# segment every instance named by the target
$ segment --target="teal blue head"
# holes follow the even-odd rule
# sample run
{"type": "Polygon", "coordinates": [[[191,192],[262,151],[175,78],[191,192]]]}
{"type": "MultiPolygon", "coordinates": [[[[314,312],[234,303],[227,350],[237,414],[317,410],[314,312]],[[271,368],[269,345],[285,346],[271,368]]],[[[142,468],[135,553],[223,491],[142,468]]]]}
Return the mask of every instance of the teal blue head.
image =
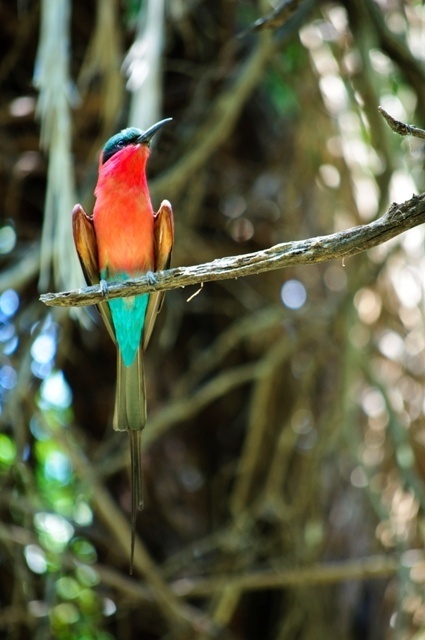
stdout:
{"type": "Polygon", "coordinates": [[[124,129],[110,138],[105,145],[102,152],[102,164],[104,164],[114,155],[129,145],[137,145],[142,144],[149,146],[152,139],[156,132],[164,125],[172,120],[172,118],[167,118],[156,123],[144,131],[135,127],[131,127],[124,129]]]}

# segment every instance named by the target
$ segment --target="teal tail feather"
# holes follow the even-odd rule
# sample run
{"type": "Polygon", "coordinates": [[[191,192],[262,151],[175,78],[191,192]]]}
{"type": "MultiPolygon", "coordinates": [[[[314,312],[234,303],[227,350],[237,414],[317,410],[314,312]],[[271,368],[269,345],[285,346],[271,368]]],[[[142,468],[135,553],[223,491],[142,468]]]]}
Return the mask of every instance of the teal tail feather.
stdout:
{"type": "Polygon", "coordinates": [[[133,571],[133,566],[137,510],[142,510],[143,506],[142,475],[141,451],[142,447],[142,431],[147,421],[144,370],[142,349],[139,347],[135,359],[129,367],[125,365],[118,349],[117,352],[117,380],[115,410],[113,422],[114,429],[118,431],[128,431],[130,440],[131,466],[131,548],[130,575],[133,571]]]}

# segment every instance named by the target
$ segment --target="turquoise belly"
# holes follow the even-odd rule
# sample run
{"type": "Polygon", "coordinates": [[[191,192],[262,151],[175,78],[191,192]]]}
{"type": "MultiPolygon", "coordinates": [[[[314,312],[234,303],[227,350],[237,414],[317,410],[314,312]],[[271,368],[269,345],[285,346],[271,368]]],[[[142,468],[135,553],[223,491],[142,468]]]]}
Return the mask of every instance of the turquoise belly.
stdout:
{"type": "MultiPolygon", "coordinates": [[[[113,299],[108,302],[111,312],[117,341],[125,365],[130,366],[134,360],[141,340],[149,298],[149,294],[141,294],[143,295],[124,298],[119,298],[113,299]]],[[[118,279],[129,279],[125,275],[118,279]]]]}

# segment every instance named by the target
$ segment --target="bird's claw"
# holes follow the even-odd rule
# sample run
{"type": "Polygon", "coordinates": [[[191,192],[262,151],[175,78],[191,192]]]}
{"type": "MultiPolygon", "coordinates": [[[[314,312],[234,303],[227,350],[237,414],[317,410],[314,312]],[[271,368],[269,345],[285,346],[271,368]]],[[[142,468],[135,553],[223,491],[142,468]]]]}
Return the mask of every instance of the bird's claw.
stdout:
{"type": "Polygon", "coordinates": [[[147,271],[145,275],[147,279],[149,285],[153,286],[157,284],[158,284],[158,280],[155,274],[151,271],[147,271]]]}
{"type": "Polygon", "coordinates": [[[110,297],[109,296],[109,290],[107,281],[103,279],[101,279],[99,283],[102,295],[106,298],[110,297]]]}

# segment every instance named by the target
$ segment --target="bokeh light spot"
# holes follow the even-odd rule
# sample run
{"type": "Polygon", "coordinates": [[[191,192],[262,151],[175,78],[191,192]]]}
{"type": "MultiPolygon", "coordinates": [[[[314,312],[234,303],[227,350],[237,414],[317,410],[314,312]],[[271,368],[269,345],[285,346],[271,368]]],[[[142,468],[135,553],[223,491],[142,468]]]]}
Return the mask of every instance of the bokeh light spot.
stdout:
{"type": "Polygon", "coordinates": [[[62,372],[60,370],[59,372],[55,372],[48,376],[43,382],[41,386],[41,397],[44,402],[50,406],[64,409],[70,406],[72,399],[72,394],[70,388],[65,379],[62,372]]]}
{"type": "Polygon", "coordinates": [[[64,576],[58,579],[56,583],[56,591],[59,596],[64,599],[68,600],[77,598],[81,590],[81,588],[77,581],[73,578],[68,576],[64,576]]]}
{"type": "Polygon", "coordinates": [[[56,342],[52,336],[47,334],[42,334],[36,338],[31,348],[31,355],[38,363],[42,364],[46,364],[52,360],[56,352],[56,342]]]}
{"type": "Polygon", "coordinates": [[[299,309],[305,304],[307,297],[307,293],[305,288],[303,284],[298,280],[292,279],[284,283],[281,290],[281,297],[283,304],[287,307],[291,309],[299,309]]]}
{"type": "Polygon", "coordinates": [[[242,215],[246,209],[246,200],[241,195],[237,194],[233,194],[225,197],[220,201],[220,209],[225,216],[232,219],[236,218],[242,215]]]}
{"type": "Polygon", "coordinates": [[[0,310],[6,317],[10,317],[15,314],[19,307],[19,297],[16,291],[12,289],[8,289],[3,292],[0,296],[0,310]]]}
{"type": "Polygon", "coordinates": [[[0,342],[7,342],[11,338],[13,337],[15,333],[15,329],[13,325],[14,324],[9,323],[0,325],[0,342]]]}
{"type": "Polygon", "coordinates": [[[0,434],[0,464],[6,466],[10,466],[14,461],[16,457],[17,453],[17,449],[15,444],[11,438],[4,434],[0,434]]]}
{"type": "Polygon", "coordinates": [[[22,96],[15,99],[10,103],[9,108],[10,114],[15,117],[22,117],[27,116],[33,113],[35,108],[35,98],[32,96],[22,96]]]}
{"type": "Polygon", "coordinates": [[[194,492],[198,490],[202,487],[204,483],[204,479],[202,473],[196,467],[189,465],[185,465],[179,472],[179,477],[182,484],[186,490],[190,492],[194,492]]]}
{"type": "Polygon", "coordinates": [[[77,607],[71,603],[62,603],[57,605],[52,609],[51,616],[52,622],[54,625],[67,626],[76,623],[80,618],[80,614],[77,607]]]}
{"type": "Polygon", "coordinates": [[[365,488],[368,484],[368,480],[366,474],[362,466],[357,466],[352,472],[350,478],[351,483],[354,487],[359,488],[365,488]]]}
{"type": "Polygon", "coordinates": [[[83,564],[79,564],[76,569],[76,576],[78,580],[83,586],[88,587],[92,587],[96,585],[101,581],[98,574],[91,566],[83,564]]]}
{"type": "Polygon", "coordinates": [[[30,570],[37,574],[42,574],[46,572],[47,568],[47,564],[46,557],[44,552],[39,546],[31,544],[25,547],[24,552],[25,559],[30,570]]]}
{"type": "Polygon", "coordinates": [[[397,333],[393,331],[385,331],[381,337],[378,342],[380,351],[388,358],[392,360],[398,361],[402,359],[404,354],[404,343],[402,337],[397,333]]]}
{"type": "Polygon", "coordinates": [[[378,293],[371,289],[367,288],[362,288],[354,295],[354,304],[360,319],[367,324],[372,324],[377,321],[381,313],[382,305],[382,300],[378,293]]]}
{"type": "Polygon", "coordinates": [[[73,514],[73,518],[76,523],[81,526],[88,526],[92,523],[93,519],[93,513],[89,505],[86,502],[79,500],[75,506],[73,514]]]}
{"type": "Polygon", "coordinates": [[[72,547],[75,554],[81,561],[88,562],[94,562],[97,558],[96,551],[94,547],[90,542],[83,538],[78,538],[73,540],[72,547]]]}
{"type": "Polygon", "coordinates": [[[10,253],[14,248],[16,244],[16,233],[13,227],[9,225],[0,228],[0,254],[3,255],[10,253]]]}
{"type": "Polygon", "coordinates": [[[361,404],[365,414],[371,417],[375,417],[383,413],[386,409],[385,401],[383,396],[381,392],[377,389],[370,388],[366,390],[362,395],[361,400],[361,404]]]}
{"type": "Polygon", "coordinates": [[[65,518],[58,514],[39,512],[34,517],[35,527],[42,533],[46,534],[48,538],[60,545],[66,545],[72,537],[74,533],[74,528],[65,518]]]}
{"type": "Polygon", "coordinates": [[[319,173],[323,183],[330,188],[335,188],[339,187],[341,178],[338,169],[334,165],[328,164],[324,164],[319,167],[319,173]]]}
{"type": "Polygon", "coordinates": [[[34,376],[38,378],[43,380],[48,377],[51,373],[53,368],[53,362],[45,363],[47,364],[42,364],[38,362],[33,360],[31,364],[31,370],[34,376]]]}
{"type": "Polygon", "coordinates": [[[0,387],[6,390],[10,390],[14,388],[17,382],[17,373],[13,367],[9,365],[5,365],[0,368],[0,387]]]}
{"type": "Polygon", "coordinates": [[[52,451],[47,457],[45,463],[45,474],[47,479],[55,480],[64,484],[68,483],[70,479],[72,471],[70,460],[66,455],[59,451],[52,451]]]}
{"type": "Polygon", "coordinates": [[[104,598],[103,601],[103,614],[108,617],[116,613],[117,608],[114,602],[109,598],[104,598]]]}
{"type": "Polygon", "coordinates": [[[239,217],[231,222],[230,227],[230,232],[232,239],[238,242],[245,242],[249,240],[253,237],[254,233],[254,227],[251,221],[244,217],[239,217]]]}
{"type": "Polygon", "coordinates": [[[18,346],[19,342],[18,336],[14,336],[4,345],[3,350],[3,354],[7,356],[9,356],[15,352],[18,346]]]}

